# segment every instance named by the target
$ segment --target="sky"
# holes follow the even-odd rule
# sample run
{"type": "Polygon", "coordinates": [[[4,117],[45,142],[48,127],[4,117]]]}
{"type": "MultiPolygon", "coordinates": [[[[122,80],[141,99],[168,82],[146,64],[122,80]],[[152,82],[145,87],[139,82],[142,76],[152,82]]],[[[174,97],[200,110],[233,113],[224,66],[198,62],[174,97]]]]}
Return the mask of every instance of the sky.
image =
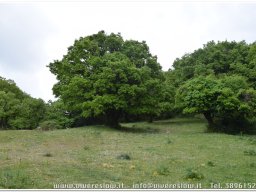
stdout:
{"type": "Polygon", "coordinates": [[[145,40],[149,47],[152,54],[157,56],[163,70],[167,70],[172,67],[172,64],[175,59],[181,57],[186,53],[190,53],[212,40],[217,41],[240,41],[244,40],[248,43],[253,43],[256,39],[256,1],[203,1],[141,0],[137,1],[133,0],[89,0],[85,1],[79,0],[72,1],[66,0],[56,0],[52,1],[48,0],[4,1],[0,1],[0,76],[14,80],[21,89],[35,98],[41,98],[46,101],[55,99],[52,92],[52,86],[57,82],[54,75],[51,74],[46,66],[55,60],[61,60],[63,56],[67,53],[67,48],[73,44],[75,39],[94,34],[102,30],[109,34],[112,33],[121,33],[122,37],[127,40],[131,39],[141,41],[145,40]]]}

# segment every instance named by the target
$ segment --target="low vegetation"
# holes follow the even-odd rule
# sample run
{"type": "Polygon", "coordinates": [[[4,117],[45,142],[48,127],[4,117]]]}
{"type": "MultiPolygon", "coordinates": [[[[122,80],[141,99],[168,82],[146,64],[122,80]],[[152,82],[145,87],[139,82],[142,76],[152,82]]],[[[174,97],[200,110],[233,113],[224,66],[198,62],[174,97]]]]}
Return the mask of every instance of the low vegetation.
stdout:
{"type": "Polygon", "coordinates": [[[1,131],[0,138],[0,188],[53,188],[53,184],[86,183],[124,183],[125,188],[132,188],[133,183],[146,183],[150,182],[157,183],[202,183],[202,188],[210,188],[210,183],[248,183],[255,182],[256,174],[254,170],[256,157],[254,149],[256,136],[240,135],[229,135],[218,133],[207,133],[207,124],[204,120],[195,118],[176,118],[174,119],[149,123],[144,122],[123,124],[124,131],[101,126],[90,126],[78,128],[47,131],[29,130],[9,130],[1,131]]]}

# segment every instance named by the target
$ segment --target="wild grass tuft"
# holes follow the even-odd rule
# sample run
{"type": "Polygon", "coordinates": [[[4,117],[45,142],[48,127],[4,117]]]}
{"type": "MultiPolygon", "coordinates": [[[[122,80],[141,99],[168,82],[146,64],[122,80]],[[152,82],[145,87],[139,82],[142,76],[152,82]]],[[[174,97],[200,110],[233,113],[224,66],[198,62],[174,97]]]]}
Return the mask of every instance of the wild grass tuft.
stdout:
{"type": "Polygon", "coordinates": [[[131,160],[131,157],[127,154],[121,154],[117,156],[117,159],[122,160],[131,160]]]}
{"type": "Polygon", "coordinates": [[[53,154],[48,152],[46,153],[42,156],[49,157],[53,157],[53,154]]]}
{"type": "Polygon", "coordinates": [[[83,149],[85,150],[89,150],[90,149],[89,146],[84,146],[83,149]]]}
{"type": "Polygon", "coordinates": [[[211,161],[208,161],[207,164],[208,166],[213,167],[215,166],[215,163],[211,161]]]}
{"type": "Polygon", "coordinates": [[[245,150],[244,153],[244,155],[251,156],[256,156],[256,151],[253,149],[248,149],[250,150],[245,150]]]}
{"type": "Polygon", "coordinates": [[[166,144],[171,144],[172,142],[172,141],[169,137],[166,142],[166,144]]]}
{"type": "Polygon", "coordinates": [[[157,171],[157,174],[166,176],[170,174],[169,168],[168,165],[162,164],[160,164],[157,168],[156,173],[157,171]]]}
{"type": "Polygon", "coordinates": [[[199,180],[204,179],[204,175],[197,170],[195,169],[189,168],[189,170],[188,168],[185,176],[185,179],[194,180],[199,180]]]}

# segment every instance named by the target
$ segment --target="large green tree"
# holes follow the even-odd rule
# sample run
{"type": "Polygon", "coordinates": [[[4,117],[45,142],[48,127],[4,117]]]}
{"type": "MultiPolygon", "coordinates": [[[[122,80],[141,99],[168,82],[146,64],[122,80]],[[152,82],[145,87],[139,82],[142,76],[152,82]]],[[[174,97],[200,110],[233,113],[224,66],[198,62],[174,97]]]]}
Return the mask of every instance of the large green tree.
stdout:
{"type": "Polygon", "coordinates": [[[62,60],[57,60],[49,64],[50,71],[56,75],[58,82],[53,86],[53,91],[56,96],[61,98],[70,112],[79,112],[82,116],[87,118],[92,117],[104,116],[108,125],[118,127],[120,119],[123,114],[145,114],[149,116],[155,116],[161,112],[160,105],[161,83],[164,78],[159,64],[156,57],[151,54],[145,41],[141,42],[130,40],[123,40],[120,34],[112,34],[108,35],[103,30],[96,34],[85,37],[82,37],[74,42],[74,45],[68,48],[68,53],[64,56],[62,60]]]}

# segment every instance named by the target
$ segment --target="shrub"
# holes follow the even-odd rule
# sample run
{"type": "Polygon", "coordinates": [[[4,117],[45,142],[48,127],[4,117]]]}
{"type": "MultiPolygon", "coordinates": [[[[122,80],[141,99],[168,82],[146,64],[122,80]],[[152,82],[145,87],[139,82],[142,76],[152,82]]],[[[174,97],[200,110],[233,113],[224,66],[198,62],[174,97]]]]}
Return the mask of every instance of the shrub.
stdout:
{"type": "Polygon", "coordinates": [[[44,119],[44,121],[54,121],[58,123],[58,125],[59,125],[63,128],[71,127],[74,121],[74,119],[70,117],[70,113],[67,111],[66,107],[63,102],[63,101],[59,99],[60,100],[54,101],[55,102],[49,101],[46,105],[46,113],[44,119]]]}
{"type": "Polygon", "coordinates": [[[47,131],[56,129],[60,129],[62,128],[56,121],[52,120],[47,120],[49,121],[45,121],[41,122],[38,129],[42,130],[43,131],[47,131]]]}

